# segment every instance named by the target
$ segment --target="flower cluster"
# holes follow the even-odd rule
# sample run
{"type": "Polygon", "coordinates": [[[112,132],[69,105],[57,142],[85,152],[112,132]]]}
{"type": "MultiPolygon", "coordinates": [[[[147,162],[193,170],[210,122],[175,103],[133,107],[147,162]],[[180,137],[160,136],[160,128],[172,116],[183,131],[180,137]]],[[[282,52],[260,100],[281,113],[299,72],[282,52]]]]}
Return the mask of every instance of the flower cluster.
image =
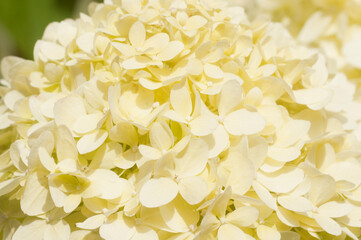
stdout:
{"type": "MultiPolygon", "coordinates": [[[[12,57],[5,58],[1,64],[2,78],[0,92],[0,228],[4,239],[59,240],[102,239],[147,240],[168,239],[172,240],[307,239],[357,239],[361,234],[361,139],[360,135],[361,109],[359,87],[343,67],[333,68],[329,56],[296,40],[283,25],[260,18],[250,21],[243,7],[229,6],[222,0],[106,0],[101,4],[90,4],[89,15],[81,14],[79,19],[52,23],[46,28],[43,38],[35,44],[33,61],[12,57]]],[[[315,15],[301,30],[300,36],[314,43],[319,36],[310,27],[320,15],[315,15]]],[[[357,67],[358,49],[348,52],[353,56],[344,65],[357,67]]]]}

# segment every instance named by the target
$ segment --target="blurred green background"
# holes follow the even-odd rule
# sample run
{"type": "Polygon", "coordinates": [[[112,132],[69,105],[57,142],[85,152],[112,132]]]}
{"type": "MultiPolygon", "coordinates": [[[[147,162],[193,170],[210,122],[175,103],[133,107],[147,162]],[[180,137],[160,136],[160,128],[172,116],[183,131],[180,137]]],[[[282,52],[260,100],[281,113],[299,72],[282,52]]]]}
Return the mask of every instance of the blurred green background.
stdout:
{"type": "Polygon", "coordinates": [[[89,3],[93,1],[98,2],[102,2],[102,0],[0,0],[0,59],[5,56],[10,55],[14,55],[29,59],[33,59],[33,48],[36,40],[40,39],[47,25],[51,22],[56,21],[60,21],[67,18],[74,18],[78,17],[80,12],[87,13],[87,7],[89,3]]]}

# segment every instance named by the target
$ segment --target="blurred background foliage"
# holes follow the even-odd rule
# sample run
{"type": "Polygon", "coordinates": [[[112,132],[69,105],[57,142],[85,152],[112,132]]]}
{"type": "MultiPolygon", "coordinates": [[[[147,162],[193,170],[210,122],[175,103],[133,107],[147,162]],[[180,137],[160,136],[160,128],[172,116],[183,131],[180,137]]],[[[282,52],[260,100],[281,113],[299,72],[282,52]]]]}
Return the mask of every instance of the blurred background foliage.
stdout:
{"type": "Polygon", "coordinates": [[[60,21],[67,18],[74,18],[78,17],[80,12],[87,13],[87,7],[89,3],[93,1],[97,2],[101,2],[101,0],[0,0],[0,59],[5,56],[10,55],[14,55],[29,59],[33,59],[33,50],[36,40],[40,39],[47,25],[51,22],[56,21],[60,21]]]}

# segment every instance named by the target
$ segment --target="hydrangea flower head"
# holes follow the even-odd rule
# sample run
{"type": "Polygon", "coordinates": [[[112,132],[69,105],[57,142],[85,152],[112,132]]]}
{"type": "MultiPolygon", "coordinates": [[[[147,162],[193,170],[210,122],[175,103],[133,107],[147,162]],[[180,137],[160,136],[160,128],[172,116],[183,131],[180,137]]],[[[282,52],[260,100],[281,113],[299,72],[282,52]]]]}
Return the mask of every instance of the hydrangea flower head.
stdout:
{"type": "Polygon", "coordinates": [[[282,24],[260,19],[250,21],[243,7],[233,7],[220,0],[105,0],[104,3],[89,5],[89,15],[81,14],[78,19],[52,23],[46,28],[43,38],[35,44],[33,61],[10,56],[2,60],[0,140],[0,207],[2,216],[0,224],[4,239],[22,240],[77,239],[133,240],[248,239],[356,239],[360,236],[361,142],[351,125],[358,125],[361,115],[352,109],[358,108],[355,85],[343,71],[330,71],[327,56],[317,49],[306,46],[295,40],[282,24]]]}

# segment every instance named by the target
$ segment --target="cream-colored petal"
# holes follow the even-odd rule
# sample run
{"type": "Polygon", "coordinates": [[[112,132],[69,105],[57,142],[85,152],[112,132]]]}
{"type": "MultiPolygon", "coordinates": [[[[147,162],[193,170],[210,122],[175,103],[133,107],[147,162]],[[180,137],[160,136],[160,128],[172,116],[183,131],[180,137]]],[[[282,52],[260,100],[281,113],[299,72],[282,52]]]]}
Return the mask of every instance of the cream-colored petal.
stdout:
{"type": "Polygon", "coordinates": [[[275,146],[272,146],[268,148],[268,156],[273,159],[277,161],[284,162],[288,162],[294,160],[300,156],[301,152],[298,148],[295,147],[283,148],[275,146]]]}
{"type": "Polygon", "coordinates": [[[86,230],[76,230],[71,232],[70,239],[68,240],[85,240],[83,239],[90,240],[96,240],[100,238],[99,234],[92,231],[86,230]]]}
{"type": "Polygon", "coordinates": [[[14,90],[6,93],[6,94],[3,98],[4,103],[10,110],[14,110],[15,103],[19,100],[23,98],[24,98],[23,94],[22,94],[18,91],[14,90]]]}
{"type": "Polygon", "coordinates": [[[87,218],[86,220],[82,222],[76,223],[76,225],[78,228],[91,230],[99,228],[104,222],[106,219],[105,215],[103,214],[99,214],[87,218]]]}
{"type": "Polygon", "coordinates": [[[172,132],[170,128],[166,122],[154,122],[150,130],[149,135],[151,146],[152,146],[162,151],[163,150],[167,150],[171,148],[174,144],[174,137],[172,132]]]}
{"type": "Polygon", "coordinates": [[[229,145],[229,137],[228,133],[224,129],[223,125],[219,124],[217,128],[210,134],[201,138],[207,143],[209,151],[208,154],[208,158],[213,158],[217,156],[226,149],[229,145]]]}
{"type": "Polygon", "coordinates": [[[360,38],[357,38],[345,43],[342,48],[342,52],[345,57],[347,62],[352,66],[360,69],[361,67],[360,41],[361,39],[360,38]]]}
{"type": "Polygon", "coordinates": [[[331,16],[329,16],[325,14],[320,11],[316,12],[311,16],[308,19],[301,30],[298,36],[298,38],[301,42],[305,43],[309,43],[313,41],[317,40],[317,38],[321,36],[324,32],[332,20],[331,16]]]}
{"type": "Polygon", "coordinates": [[[110,130],[109,134],[109,138],[113,141],[129,145],[132,147],[136,146],[138,143],[138,134],[135,128],[132,124],[125,122],[120,122],[120,123],[116,125],[110,130]]]}
{"type": "Polygon", "coordinates": [[[189,205],[180,197],[176,197],[172,202],[166,205],[159,208],[161,216],[166,225],[174,232],[187,232],[191,230],[190,225],[196,225],[199,219],[199,215],[196,211],[195,208],[189,205]]]}
{"type": "Polygon", "coordinates": [[[176,174],[180,177],[187,177],[194,176],[202,172],[206,166],[208,159],[208,149],[207,145],[203,140],[199,139],[191,139],[188,144],[187,148],[178,154],[175,159],[175,170],[176,174]]]}
{"type": "Polygon", "coordinates": [[[82,199],[80,194],[70,194],[65,198],[64,205],[64,212],[69,213],[70,213],[76,209],[79,205],[80,204],[82,199]]]}
{"type": "Polygon", "coordinates": [[[117,198],[121,195],[123,183],[116,173],[110,170],[102,169],[96,169],[95,171],[90,174],[88,178],[90,182],[91,182],[89,187],[87,188],[83,194],[83,198],[98,197],[104,199],[113,199],[117,198]]]}
{"type": "Polygon", "coordinates": [[[89,114],[78,118],[73,127],[73,129],[76,133],[81,134],[85,134],[90,132],[96,129],[99,121],[104,117],[104,114],[100,113],[96,113],[92,114],[89,114]]]}
{"type": "Polygon", "coordinates": [[[135,56],[123,61],[122,63],[122,67],[128,70],[133,70],[145,68],[147,65],[151,63],[151,61],[148,57],[140,56],[135,56]]]}
{"type": "Polygon", "coordinates": [[[77,144],[77,148],[80,154],[85,154],[93,151],[100,147],[108,137],[108,132],[104,130],[101,129],[93,133],[86,135],[79,139],[78,143],[77,144]]]}
{"type": "Polygon", "coordinates": [[[26,215],[33,216],[37,215],[42,214],[50,210],[55,206],[51,198],[49,189],[48,188],[48,184],[47,173],[38,171],[29,175],[27,178],[23,193],[22,194],[20,202],[21,209],[26,215]]]}
{"type": "Polygon", "coordinates": [[[261,183],[272,192],[281,193],[286,193],[291,191],[292,190],[299,184],[303,181],[304,177],[304,172],[302,169],[292,166],[284,166],[279,170],[273,173],[268,173],[258,172],[257,177],[258,181],[261,183]]]}
{"type": "Polygon", "coordinates": [[[139,199],[142,205],[149,208],[154,208],[162,206],[170,202],[177,196],[178,192],[178,186],[176,182],[169,178],[158,178],[156,179],[151,179],[144,184],[139,193],[139,199]]]}
{"type": "Polygon", "coordinates": [[[255,223],[258,218],[259,214],[259,212],[257,208],[249,206],[244,206],[238,208],[232,212],[228,214],[227,213],[226,219],[228,222],[236,226],[241,227],[247,227],[255,223]]]}
{"type": "Polygon", "coordinates": [[[23,224],[19,226],[12,238],[14,240],[22,240],[26,239],[37,240],[43,240],[44,238],[44,233],[46,229],[47,224],[44,220],[40,219],[32,218],[34,219],[26,219],[23,224]]]}
{"type": "Polygon", "coordinates": [[[135,231],[134,235],[131,240],[145,240],[143,239],[152,240],[159,240],[159,238],[157,232],[153,229],[149,227],[145,226],[137,226],[136,229],[136,233],[135,231]]]}
{"type": "Polygon", "coordinates": [[[148,53],[157,53],[161,51],[161,49],[165,48],[169,42],[169,35],[165,33],[158,33],[154,35],[146,40],[144,44],[143,49],[148,53]]]}
{"type": "Polygon", "coordinates": [[[206,63],[204,66],[204,73],[209,77],[216,79],[220,79],[224,77],[224,74],[222,70],[219,66],[212,64],[206,63]]]}
{"type": "Polygon", "coordinates": [[[136,230],[132,221],[121,213],[117,213],[116,218],[103,224],[100,228],[99,230],[100,236],[106,240],[115,240],[119,239],[130,240],[134,234],[136,230]]]}
{"type": "Polygon", "coordinates": [[[309,191],[309,198],[312,203],[316,206],[325,202],[332,198],[336,193],[336,183],[334,179],[331,176],[327,175],[319,175],[311,178],[311,187],[309,191]]]}
{"type": "Polygon", "coordinates": [[[144,157],[148,159],[154,160],[159,159],[162,157],[162,152],[155,148],[145,145],[139,145],[139,151],[142,155],[144,157]]]}
{"type": "Polygon", "coordinates": [[[184,118],[186,118],[190,116],[192,112],[193,107],[191,98],[190,93],[186,86],[186,81],[183,81],[179,83],[174,84],[172,88],[170,94],[170,102],[173,108],[177,114],[184,118]]]}
{"type": "Polygon", "coordinates": [[[342,232],[340,225],[334,220],[327,216],[319,214],[313,214],[313,217],[320,226],[323,229],[328,233],[335,236],[339,236],[342,232]]]}
{"type": "Polygon", "coordinates": [[[297,215],[296,215],[292,212],[280,206],[276,212],[276,213],[278,217],[282,222],[288,226],[293,227],[299,227],[300,225],[300,223],[298,219],[297,220],[297,215]]]}
{"type": "Polygon", "coordinates": [[[284,196],[279,196],[278,199],[279,204],[285,208],[292,211],[299,212],[307,212],[313,210],[311,202],[307,199],[303,197],[299,196],[290,195],[286,195],[284,196]]]}
{"type": "Polygon", "coordinates": [[[310,109],[315,110],[319,110],[323,108],[325,106],[331,101],[333,93],[331,90],[324,88],[312,88],[308,89],[304,89],[296,90],[293,91],[295,98],[296,102],[300,104],[304,104],[308,106],[310,109]]]}
{"type": "Polygon", "coordinates": [[[222,240],[235,240],[246,239],[245,237],[245,233],[239,228],[231,224],[222,224],[218,230],[217,235],[217,239],[222,240]]]}
{"type": "Polygon", "coordinates": [[[218,124],[218,123],[217,119],[213,116],[204,114],[205,115],[201,115],[195,118],[191,121],[189,123],[189,127],[191,131],[192,134],[196,136],[205,136],[210,134],[217,128],[218,124]]]}
{"type": "Polygon", "coordinates": [[[219,95],[218,106],[218,111],[220,115],[221,116],[225,116],[235,110],[235,109],[242,101],[242,88],[239,82],[235,80],[232,80],[225,83],[219,95]]]}
{"type": "Polygon", "coordinates": [[[256,175],[256,172],[253,164],[247,153],[248,144],[245,137],[241,141],[240,147],[234,149],[230,149],[228,154],[225,159],[227,161],[231,164],[231,168],[229,169],[230,173],[227,180],[227,185],[232,187],[233,192],[241,195],[245,194],[251,187],[256,175]]]}
{"type": "Polygon", "coordinates": [[[190,177],[182,178],[179,182],[178,186],[179,188],[179,192],[185,201],[192,205],[200,203],[207,195],[208,193],[208,185],[203,178],[202,178],[198,176],[194,176],[190,177]]]}
{"type": "Polygon", "coordinates": [[[61,220],[54,223],[48,224],[44,232],[44,239],[61,240],[67,240],[70,238],[70,234],[71,232],[69,224],[64,220],[61,220]]]}
{"type": "Polygon", "coordinates": [[[263,130],[266,124],[265,120],[264,119],[259,113],[255,112],[251,112],[245,109],[241,109],[236,111],[235,111],[226,116],[224,120],[224,126],[227,131],[233,135],[251,135],[259,132],[263,130]]]}
{"type": "Polygon", "coordinates": [[[199,15],[195,15],[188,18],[185,25],[184,26],[184,30],[190,31],[195,30],[197,30],[202,27],[207,23],[207,19],[199,15]]]}
{"type": "Polygon", "coordinates": [[[203,65],[201,61],[195,58],[191,59],[189,59],[187,65],[186,69],[189,74],[194,75],[199,75],[203,73],[203,65]]]}
{"type": "Polygon", "coordinates": [[[277,208],[277,204],[275,199],[266,188],[256,181],[254,181],[252,185],[253,188],[261,200],[269,207],[274,210],[278,209],[277,208]]]}
{"type": "Polygon", "coordinates": [[[361,182],[361,167],[359,163],[348,161],[338,161],[326,167],[326,168],[323,172],[330,175],[332,177],[337,181],[341,181],[344,180],[354,184],[354,185],[358,186],[361,182]]]}
{"type": "Polygon", "coordinates": [[[341,217],[346,215],[352,211],[352,205],[345,202],[330,201],[322,205],[318,208],[318,213],[320,213],[322,215],[327,216],[332,218],[336,218],[341,217]]]}
{"type": "Polygon", "coordinates": [[[281,238],[281,234],[276,230],[270,227],[263,225],[259,225],[257,228],[257,235],[260,239],[265,240],[280,240],[281,238]]]}
{"type": "Polygon", "coordinates": [[[95,33],[91,32],[89,32],[79,36],[76,40],[76,42],[79,48],[80,49],[86,53],[91,54],[94,50],[94,43],[95,33]]]}
{"type": "Polygon", "coordinates": [[[77,119],[87,114],[84,105],[83,100],[80,96],[76,95],[71,95],[62,99],[61,99],[55,103],[54,108],[54,118],[55,122],[58,126],[63,125],[67,126],[71,131],[73,127],[73,126],[77,119]]]}
{"type": "Polygon", "coordinates": [[[64,59],[65,55],[65,48],[57,43],[40,40],[35,44],[37,45],[40,50],[41,54],[46,58],[42,60],[48,61],[46,60],[59,60],[64,59]]]}
{"type": "Polygon", "coordinates": [[[178,41],[171,41],[165,46],[157,56],[158,59],[162,61],[168,61],[174,58],[180,53],[182,52],[184,48],[184,44],[182,42],[178,41]]]}
{"type": "Polygon", "coordinates": [[[142,22],[138,21],[131,26],[129,33],[129,40],[132,45],[137,48],[138,47],[143,47],[144,42],[146,38],[146,31],[144,26],[142,22]]]}
{"type": "Polygon", "coordinates": [[[275,143],[276,146],[285,148],[290,146],[294,144],[300,140],[301,139],[306,139],[306,135],[309,130],[311,125],[309,121],[299,120],[290,120],[288,121],[282,125],[281,129],[277,132],[277,139],[275,143]]]}
{"type": "Polygon", "coordinates": [[[58,161],[61,161],[65,159],[77,159],[78,155],[76,144],[76,143],[70,131],[66,126],[62,125],[63,126],[59,126],[56,130],[56,150],[58,161]]]}
{"type": "Polygon", "coordinates": [[[50,172],[54,171],[56,165],[54,160],[50,155],[47,150],[43,147],[39,147],[38,152],[39,159],[43,166],[50,172]]]}

